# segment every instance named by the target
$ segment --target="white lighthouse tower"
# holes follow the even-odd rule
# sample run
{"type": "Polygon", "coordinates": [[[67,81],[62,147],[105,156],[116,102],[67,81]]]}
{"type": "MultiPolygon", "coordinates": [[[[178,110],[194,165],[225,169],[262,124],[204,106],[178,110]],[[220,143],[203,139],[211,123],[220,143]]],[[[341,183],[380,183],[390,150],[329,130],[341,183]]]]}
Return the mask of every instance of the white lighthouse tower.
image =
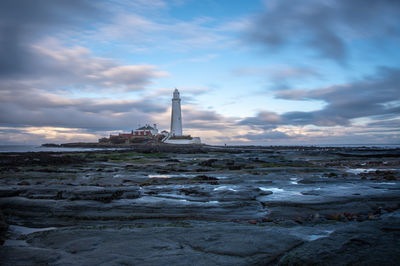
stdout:
{"type": "Polygon", "coordinates": [[[201,144],[201,139],[198,137],[193,137],[189,135],[183,135],[182,132],[182,126],[181,105],[181,101],[179,92],[176,88],[173,93],[172,104],[171,123],[171,127],[170,132],[162,141],[162,142],[170,144],[201,144]]]}
{"type": "Polygon", "coordinates": [[[173,136],[182,136],[182,125],[181,106],[181,101],[179,92],[176,88],[174,92],[173,91],[172,106],[171,121],[171,125],[170,134],[173,136]]]}

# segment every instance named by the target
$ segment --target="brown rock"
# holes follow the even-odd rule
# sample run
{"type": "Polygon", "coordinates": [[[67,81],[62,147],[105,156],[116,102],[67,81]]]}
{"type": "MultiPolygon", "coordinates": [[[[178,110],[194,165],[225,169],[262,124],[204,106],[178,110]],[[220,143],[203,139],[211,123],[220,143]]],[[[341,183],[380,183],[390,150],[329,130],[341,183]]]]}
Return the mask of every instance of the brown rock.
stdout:
{"type": "Polygon", "coordinates": [[[303,218],[300,216],[299,216],[295,218],[294,221],[299,224],[303,224],[303,218]]]}
{"type": "Polygon", "coordinates": [[[343,218],[342,214],[338,213],[331,213],[326,215],[326,219],[330,220],[341,221],[343,218]]]}
{"type": "Polygon", "coordinates": [[[273,219],[272,219],[268,217],[264,217],[263,219],[262,217],[262,222],[273,222],[273,219]]]}
{"type": "Polygon", "coordinates": [[[20,182],[19,181],[18,185],[29,185],[31,184],[27,181],[24,180],[20,182]]]}

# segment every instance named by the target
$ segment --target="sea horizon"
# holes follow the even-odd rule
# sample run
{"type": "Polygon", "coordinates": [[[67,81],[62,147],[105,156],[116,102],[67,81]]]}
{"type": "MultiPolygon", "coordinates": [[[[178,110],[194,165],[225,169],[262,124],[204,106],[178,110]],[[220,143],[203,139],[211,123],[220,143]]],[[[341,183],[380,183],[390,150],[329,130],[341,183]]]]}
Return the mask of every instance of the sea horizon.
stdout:
{"type": "MultiPolygon", "coordinates": [[[[29,144],[31,145],[23,144],[0,144],[0,153],[17,152],[64,152],[85,151],[108,150],[120,150],[126,148],[111,148],[101,147],[97,148],[75,147],[46,147],[39,144],[29,144]]],[[[293,147],[333,147],[340,148],[357,147],[376,148],[387,149],[400,148],[400,144],[301,144],[285,144],[287,145],[279,144],[230,144],[226,146],[249,146],[272,147],[288,146],[293,147]]],[[[222,144],[208,144],[211,146],[225,146],[222,144]]]]}

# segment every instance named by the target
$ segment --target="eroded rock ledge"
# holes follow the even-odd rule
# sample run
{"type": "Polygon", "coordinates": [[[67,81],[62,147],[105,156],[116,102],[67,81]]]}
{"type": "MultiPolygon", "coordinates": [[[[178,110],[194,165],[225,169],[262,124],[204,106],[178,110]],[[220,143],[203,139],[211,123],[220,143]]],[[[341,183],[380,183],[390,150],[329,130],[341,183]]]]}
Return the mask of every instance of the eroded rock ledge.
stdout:
{"type": "Polygon", "coordinates": [[[99,265],[103,263],[110,265],[163,265],[167,264],[180,265],[196,264],[205,265],[348,265],[399,265],[400,195],[400,163],[398,159],[399,150],[393,149],[289,147],[216,147],[204,146],[166,149],[72,152],[6,153],[0,154],[0,206],[6,223],[0,223],[0,234],[8,229],[4,245],[0,247],[0,265],[99,265]]]}

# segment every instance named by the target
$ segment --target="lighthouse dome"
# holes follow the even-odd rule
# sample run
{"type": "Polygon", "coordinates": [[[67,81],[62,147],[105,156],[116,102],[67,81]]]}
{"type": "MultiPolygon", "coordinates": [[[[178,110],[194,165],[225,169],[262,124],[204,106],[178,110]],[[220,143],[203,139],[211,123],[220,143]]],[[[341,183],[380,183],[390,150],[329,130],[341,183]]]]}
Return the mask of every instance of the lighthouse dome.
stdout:
{"type": "Polygon", "coordinates": [[[173,93],[173,99],[179,99],[180,97],[180,96],[179,92],[176,88],[173,93]]]}

